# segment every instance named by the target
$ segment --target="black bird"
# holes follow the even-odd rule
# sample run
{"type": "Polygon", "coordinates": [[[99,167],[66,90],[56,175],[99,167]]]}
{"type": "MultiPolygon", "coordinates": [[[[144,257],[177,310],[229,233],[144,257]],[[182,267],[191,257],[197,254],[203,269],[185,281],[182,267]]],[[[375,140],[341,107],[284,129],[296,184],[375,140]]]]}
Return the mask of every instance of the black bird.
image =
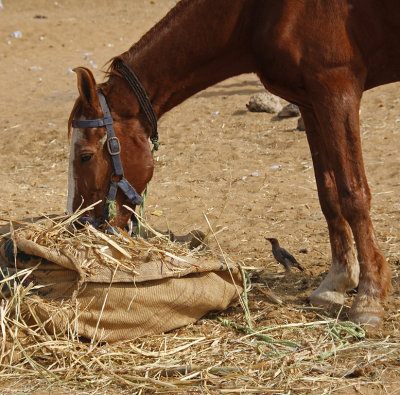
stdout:
{"type": "Polygon", "coordinates": [[[304,271],[304,270],[293,256],[287,251],[283,248],[281,248],[277,239],[275,238],[266,238],[271,244],[272,245],[272,249],[273,255],[278,262],[282,264],[285,268],[286,272],[290,272],[292,266],[297,267],[299,270],[304,271]]]}

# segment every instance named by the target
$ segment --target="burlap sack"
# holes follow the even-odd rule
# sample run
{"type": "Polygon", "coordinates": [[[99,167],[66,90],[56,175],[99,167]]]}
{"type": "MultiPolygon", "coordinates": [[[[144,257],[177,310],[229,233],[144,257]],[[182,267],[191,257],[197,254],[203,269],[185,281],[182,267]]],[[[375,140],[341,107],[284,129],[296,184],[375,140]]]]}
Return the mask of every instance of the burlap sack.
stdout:
{"type": "Polygon", "coordinates": [[[238,268],[234,265],[230,267],[215,260],[186,258],[180,259],[171,258],[167,261],[135,262],[135,273],[120,270],[116,271],[105,266],[100,261],[96,262],[96,270],[88,274],[82,270],[81,265],[88,257],[88,251],[84,248],[73,253],[67,250],[55,251],[39,245],[23,237],[23,231],[15,242],[19,252],[14,258],[14,246],[11,240],[2,244],[0,250],[0,266],[8,267],[10,271],[21,270],[25,268],[37,267],[24,283],[33,283],[41,286],[29,301],[31,310],[46,326],[47,330],[55,334],[72,331],[76,335],[89,339],[111,342],[130,339],[140,336],[162,333],[194,322],[210,311],[218,311],[226,309],[238,296],[242,291],[242,280],[238,268]]]}

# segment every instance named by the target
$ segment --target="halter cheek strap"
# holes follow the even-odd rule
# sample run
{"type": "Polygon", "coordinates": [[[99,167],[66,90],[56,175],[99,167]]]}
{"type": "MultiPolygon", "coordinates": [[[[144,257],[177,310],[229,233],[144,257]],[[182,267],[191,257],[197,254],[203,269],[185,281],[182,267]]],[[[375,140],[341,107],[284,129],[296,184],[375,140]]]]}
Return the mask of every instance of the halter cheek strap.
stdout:
{"type": "Polygon", "coordinates": [[[76,128],[94,128],[105,127],[107,135],[106,146],[111,158],[113,172],[111,179],[103,216],[105,220],[109,220],[116,215],[115,204],[117,192],[119,188],[133,205],[140,205],[143,200],[134,188],[124,177],[124,173],[120,155],[121,150],[119,140],[116,136],[113,126],[113,120],[105,98],[102,92],[99,89],[97,92],[103,113],[103,117],[95,120],[74,120],[71,125],[76,128]]]}

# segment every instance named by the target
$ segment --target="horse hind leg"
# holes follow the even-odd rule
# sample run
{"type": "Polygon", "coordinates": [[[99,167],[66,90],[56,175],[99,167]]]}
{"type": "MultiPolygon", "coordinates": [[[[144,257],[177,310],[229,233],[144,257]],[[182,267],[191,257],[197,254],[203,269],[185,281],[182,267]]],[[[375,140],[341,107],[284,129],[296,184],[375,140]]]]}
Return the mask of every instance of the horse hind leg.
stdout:
{"type": "Polygon", "coordinates": [[[362,91],[358,81],[351,71],[342,68],[329,71],[310,82],[315,99],[313,107],[320,126],[320,136],[324,143],[328,160],[333,172],[336,184],[341,213],[351,227],[358,254],[358,261],[360,266],[359,285],[359,290],[350,312],[350,318],[356,322],[376,326],[382,321],[383,311],[381,304],[391,289],[389,268],[382,254],[376,238],[369,212],[371,197],[365,173],[363,162],[359,129],[359,107],[362,91]]]}
{"type": "Polygon", "coordinates": [[[350,227],[341,212],[335,179],[332,169],[327,165],[325,148],[320,139],[318,123],[312,110],[301,108],[301,112],[306,126],[308,140],[312,156],[318,192],[321,208],[326,219],[328,226],[331,247],[332,261],[330,270],[320,285],[310,296],[311,305],[320,306],[334,304],[343,304],[344,300],[345,292],[357,286],[359,279],[359,267],[350,227]]]}

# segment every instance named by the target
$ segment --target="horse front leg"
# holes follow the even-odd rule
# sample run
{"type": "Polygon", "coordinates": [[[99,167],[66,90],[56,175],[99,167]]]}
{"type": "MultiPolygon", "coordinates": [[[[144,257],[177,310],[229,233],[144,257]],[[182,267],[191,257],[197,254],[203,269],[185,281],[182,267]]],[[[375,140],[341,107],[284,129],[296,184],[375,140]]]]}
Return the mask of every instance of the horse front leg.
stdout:
{"type": "Polygon", "coordinates": [[[391,289],[390,278],[390,271],[378,245],[369,212],[371,196],[366,177],[363,162],[359,129],[359,108],[362,92],[361,86],[355,76],[348,70],[342,68],[318,75],[310,83],[313,99],[313,106],[320,128],[319,136],[326,149],[327,158],[329,165],[332,169],[336,184],[341,213],[351,227],[358,254],[358,260],[360,267],[359,290],[350,312],[351,319],[356,322],[376,326],[381,322],[383,315],[381,304],[391,289]]]}
{"type": "Polygon", "coordinates": [[[310,296],[310,301],[314,306],[336,304],[343,304],[344,300],[345,292],[357,286],[359,279],[359,266],[356,256],[351,230],[341,211],[336,184],[335,177],[327,159],[326,150],[321,141],[319,127],[313,111],[305,108],[300,108],[305,123],[307,136],[312,156],[319,198],[322,211],[326,219],[328,227],[331,247],[332,261],[330,270],[320,285],[310,296]]]}

